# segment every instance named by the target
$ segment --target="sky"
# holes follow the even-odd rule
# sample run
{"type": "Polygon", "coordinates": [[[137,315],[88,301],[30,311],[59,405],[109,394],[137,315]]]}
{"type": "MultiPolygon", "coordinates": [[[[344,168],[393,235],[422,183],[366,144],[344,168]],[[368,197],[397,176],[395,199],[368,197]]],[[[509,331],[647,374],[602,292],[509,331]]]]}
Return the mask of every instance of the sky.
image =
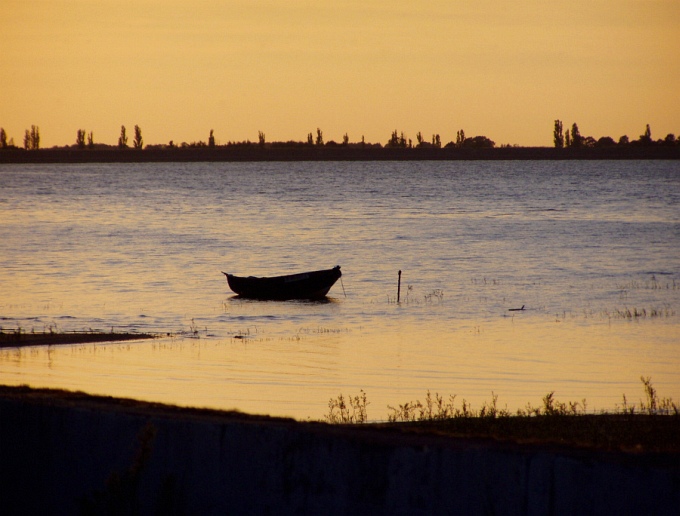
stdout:
{"type": "Polygon", "coordinates": [[[39,126],[42,148],[75,144],[77,129],[92,131],[95,143],[116,144],[123,124],[131,141],[135,124],[140,126],[146,145],[206,141],[212,128],[217,142],[256,140],[261,130],[269,141],[303,141],[320,127],[326,141],[359,140],[385,144],[395,129],[415,141],[418,131],[427,139],[438,133],[443,143],[456,139],[456,132],[462,128],[467,136],[485,135],[498,145],[551,146],[554,120],[561,119],[566,128],[576,121],[583,136],[637,139],[650,123],[653,139],[680,134],[680,0],[389,0],[285,0],[0,0],[0,126],[21,147],[25,129],[39,126]]]}

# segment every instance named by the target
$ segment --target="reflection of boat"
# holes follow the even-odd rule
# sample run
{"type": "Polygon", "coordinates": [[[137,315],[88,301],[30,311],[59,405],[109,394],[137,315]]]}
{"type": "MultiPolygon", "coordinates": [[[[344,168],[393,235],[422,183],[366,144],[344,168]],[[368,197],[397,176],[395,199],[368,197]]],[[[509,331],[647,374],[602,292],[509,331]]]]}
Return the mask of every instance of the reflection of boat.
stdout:
{"type": "Polygon", "coordinates": [[[314,271],[297,274],[272,277],[241,277],[222,272],[227,278],[230,289],[241,297],[259,299],[285,300],[290,299],[321,299],[325,297],[333,285],[341,276],[340,265],[331,269],[314,271]]]}

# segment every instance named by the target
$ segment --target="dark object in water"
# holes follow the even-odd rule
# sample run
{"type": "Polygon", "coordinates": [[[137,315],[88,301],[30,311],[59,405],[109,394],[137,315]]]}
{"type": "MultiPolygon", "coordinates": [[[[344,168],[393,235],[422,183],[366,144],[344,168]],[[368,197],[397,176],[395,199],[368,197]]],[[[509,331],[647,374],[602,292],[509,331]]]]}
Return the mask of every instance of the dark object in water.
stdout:
{"type": "Polygon", "coordinates": [[[314,271],[290,275],[271,277],[241,277],[223,272],[227,278],[230,289],[240,296],[246,298],[271,300],[308,299],[323,299],[335,283],[341,276],[340,265],[331,269],[314,271]]]}
{"type": "Polygon", "coordinates": [[[523,306],[520,308],[512,308],[508,310],[510,311],[521,311],[525,310],[525,305],[521,305],[523,306]]]}

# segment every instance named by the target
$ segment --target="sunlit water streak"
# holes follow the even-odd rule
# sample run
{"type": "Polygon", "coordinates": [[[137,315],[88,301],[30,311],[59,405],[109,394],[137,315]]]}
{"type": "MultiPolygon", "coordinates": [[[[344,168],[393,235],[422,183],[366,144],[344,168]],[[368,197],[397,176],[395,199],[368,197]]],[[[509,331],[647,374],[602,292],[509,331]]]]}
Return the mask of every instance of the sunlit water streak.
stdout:
{"type": "Polygon", "coordinates": [[[494,393],[511,409],[539,403],[543,395],[555,389],[557,399],[576,401],[586,398],[590,409],[614,408],[624,393],[635,401],[643,396],[639,375],[651,376],[660,394],[680,400],[680,165],[676,162],[419,162],[413,163],[233,163],[0,166],[0,326],[6,328],[76,330],[183,332],[183,336],[141,342],[0,350],[0,383],[57,387],[187,405],[216,407],[305,418],[322,418],[330,397],[367,391],[370,418],[385,418],[387,407],[424,397],[427,390],[468,400],[478,407],[494,393]],[[220,270],[247,275],[266,275],[330,267],[340,263],[344,274],[326,303],[245,301],[232,297],[220,270]],[[402,270],[402,303],[396,304],[397,270],[402,270]],[[627,317],[637,309],[645,316],[627,317]]]}

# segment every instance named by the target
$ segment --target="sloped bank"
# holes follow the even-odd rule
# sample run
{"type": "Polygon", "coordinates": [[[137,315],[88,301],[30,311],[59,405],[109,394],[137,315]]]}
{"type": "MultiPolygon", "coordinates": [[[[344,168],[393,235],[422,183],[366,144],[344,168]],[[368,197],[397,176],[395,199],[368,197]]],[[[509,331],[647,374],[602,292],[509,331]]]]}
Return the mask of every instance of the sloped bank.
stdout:
{"type": "Polygon", "coordinates": [[[188,409],[73,393],[0,386],[0,497],[3,514],[145,513],[196,514],[292,513],[339,514],[497,513],[504,514],[676,514],[680,503],[680,454],[637,454],[506,443],[402,432],[368,425],[348,427],[251,416],[235,413],[188,409]]]}

